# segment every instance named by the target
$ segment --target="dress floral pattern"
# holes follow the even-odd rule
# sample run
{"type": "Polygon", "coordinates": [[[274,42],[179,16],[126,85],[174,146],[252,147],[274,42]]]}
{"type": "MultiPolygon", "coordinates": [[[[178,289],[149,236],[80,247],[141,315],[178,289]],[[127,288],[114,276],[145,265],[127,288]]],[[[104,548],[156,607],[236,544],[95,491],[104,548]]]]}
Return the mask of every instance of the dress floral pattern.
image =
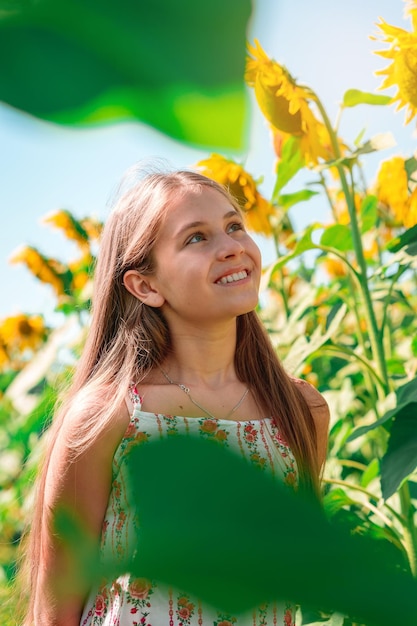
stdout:
{"type": "MultiPolygon", "coordinates": [[[[190,418],[145,412],[141,410],[142,399],[133,385],[129,391],[134,407],[129,425],[113,459],[113,472],[112,487],[102,529],[101,542],[101,558],[122,559],[133,552],[138,523],[129,500],[127,485],[126,459],[133,446],[145,445],[150,441],[187,433],[197,434],[203,438],[217,441],[219,445],[236,450],[262,471],[269,470],[291,488],[297,484],[297,469],[294,457],[272,419],[238,421],[207,418],[190,418]]],[[[169,588],[156,582],[126,574],[111,582],[104,582],[99,588],[92,590],[83,611],[80,626],[295,626],[295,607],[287,603],[267,603],[244,615],[231,615],[215,611],[183,591],[169,588]]]]}

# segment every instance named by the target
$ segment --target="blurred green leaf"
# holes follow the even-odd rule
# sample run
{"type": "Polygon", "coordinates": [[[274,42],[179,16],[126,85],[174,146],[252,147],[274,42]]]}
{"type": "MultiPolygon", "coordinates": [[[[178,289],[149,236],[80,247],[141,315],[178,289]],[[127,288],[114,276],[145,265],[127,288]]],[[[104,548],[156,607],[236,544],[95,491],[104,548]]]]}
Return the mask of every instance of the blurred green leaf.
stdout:
{"type": "Polygon", "coordinates": [[[384,456],[381,461],[381,485],[383,498],[387,499],[393,495],[404,479],[408,477],[414,470],[417,466],[417,393],[413,401],[407,404],[400,410],[396,414],[391,427],[388,448],[384,456]]]}
{"type": "Polygon", "coordinates": [[[18,432],[15,435],[16,440],[22,439],[26,441],[29,436],[33,433],[40,435],[49,425],[52,418],[57,396],[56,389],[49,385],[44,388],[37,405],[25,418],[24,423],[20,425],[18,432]]]}
{"type": "Polygon", "coordinates": [[[366,233],[376,225],[377,217],[378,216],[377,209],[377,197],[372,195],[367,195],[363,200],[361,204],[360,213],[360,220],[361,230],[362,234],[366,233]]]}
{"type": "Polygon", "coordinates": [[[363,472],[360,483],[363,488],[366,488],[374,479],[378,477],[380,470],[380,464],[378,459],[373,459],[369,464],[365,471],[363,472]]]}
{"type": "Polygon", "coordinates": [[[272,264],[268,270],[269,277],[272,277],[275,271],[284,266],[291,260],[299,256],[305,252],[309,250],[317,249],[317,245],[312,241],[312,233],[322,225],[318,224],[313,224],[306,229],[301,233],[301,237],[298,239],[292,252],[285,256],[280,258],[277,262],[272,264]]]}
{"type": "Polygon", "coordinates": [[[337,513],[341,509],[347,506],[355,505],[355,503],[346,493],[342,488],[332,489],[332,490],[324,496],[323,501],[324,508],[327,514],[331,517],[337,513]]]}
{"type": "Polygon", "coordinates": [[[353,536],[341,525],[328,522],[317,505],[303,493],[295,494],[267,473],[261,472],[240,457],[214,443],[184,435],[133,448],[131,458],[132,496],[136,498],[138,514],[141,520],[137,555],[132,564],[134,575],[157,579],[194,593],[204,601],[233,613],[246,610],[268,599],[289,599],[313,608],[337,610],[371,626],[391,625],[393,619],[414,626],[417,615],[413,594],[416,589],[416,583],[409,572],[398,567],[400,560],[399,552],[383,539],[377,541],[368,537],[353,536]],[[223,516],[218,513],[227,511],[228,523],[233,530],[226,541],[212,541],[224,532],[223,516]],[[193,508],[185,507],[180,494],[193,494],[193,508]],[[253,528],[259,518],[262,511],[262,532],[253,534],[253,528]],[[251,550],[241,550],[250,535],[251,550]],[[285,568],[276,567],[277,561],[286,562],[285,568]],[[285,541],[276,541],[276,536],[285,537],[285,541]],[[398,601],[392,604],[392,592],[398,601]],[[207,467],[211,470],[207,481],[207,467]],[[170,481],[165,480],[169,470],[170,481]]]}
{"type": "Polygon", "coordinates": [[[327,619],[313,622],[309,620],[305,621],[304,622],[305,616],[303,611],[303,619],[302,626],[343,626],[345,622],[345,618],[343,615],[335,613],[333,614],[327,619]]]}
{"type": "Polygon", "coordinates": [[[245,116],[244,69],[247,25],[251,12],[250,0],[213,0],[209,3],[197,3],[192,0],[143,2],[132,0],[60,0],[41,0],[35,3],[15,5],[13,11],[3,11],[0,16],[0,99],[14,107],[46,120],[64,124],[93,124],[133,119],[142,121],[177,139],[202,145],[241,148],[245,116]]]}
{"type": "Polygon", "coordinates": [[[0,393],[4,393],[17,375],[18,371],[11,370],[11,371],[0,373],[0,393]]]}
{"type": "Polygon", "coordinates": [[[272,201],[278,204],[280,192],[283,188],[305,164],[304,159],[299,149],[296,138],[291,137],[284,142],[282,153],[278,162],[277,171],[277,176],[275,185],[272,196],[272,201]]]}
{"type": "Polygon", "coordinates": [[[415,180],[415,178],[413,175],[417,170],[417,159],[413,156],[408,159],[406,159],[404,163],[405,171],[406,169],[408,179],[415,180]]]}
{"type": "Polygon", "coordinates": [[[364,92],[359,90],[354,89],[350,89],[345,92],[343,99],[343,107],[352,107],[356,106],[360,104],[381,105],[386,105],[391,103],[392,99],[390,96],[381,95],[368,92],[364,92]]]}
{"type": "Polygon", "coordinates": [[[417,225],[415,225],[398,236],[394,238],[387,244],[387,248],[390,252],[395,253],[405,248],[408,254],[417,255],[417,247],[414,245],[417,244],[417,225]]]}
{"type": "Polygon", "coordinates": [[[307,201],[312,197],[318,194],[318,192],[312,190],[306,189],[305,189],[289,194],[278,195],[277,204],[283,209],[287,210],[294,205],[300,202],[307,201]]]}
{"type": "Polygon", "coordinates": [[[335,224],[326,228],[323,233],[320,240],[320,245],[333,248],[341,252],[345,252],[353,249],[353,242],[350,228],[348,226],[340,224],[335,224]]]}

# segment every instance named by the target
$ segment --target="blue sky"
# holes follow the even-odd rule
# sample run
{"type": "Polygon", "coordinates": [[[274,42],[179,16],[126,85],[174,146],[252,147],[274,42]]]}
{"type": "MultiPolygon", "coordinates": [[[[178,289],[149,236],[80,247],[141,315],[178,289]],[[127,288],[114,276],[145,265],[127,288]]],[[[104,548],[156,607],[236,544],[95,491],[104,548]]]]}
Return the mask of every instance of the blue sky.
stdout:
{"type": "MultiPolygon", "coordinates": [[[[66,261],[76,256],[76,251],[59,232],[40,223],[40,218],[52,210],[65,207],[78,216],[95,215],[103,220],[108,212],[108,200],[124,171],[138,160],[157,156],[167,159],[176,167],[189,167],[209,154],[210,150],[197,150],[174,141],[143,125],[127,123],[87,130],[63,128],[35,120],[4,105],[0,105],[0,202],[3,225],[0,232],[0,275],[3,296],[0,301],[0,318],[20,312],[43,313],[52,321],[54,300],[50,287],[37,282],[23,266],[10,266],[7,259],[20,244],[34,245],[46,254],[66,261]]],[[[384,47],[370,40],[369,35],[377,33],[376,23],[381,16],[388,22],[406,29],[410,29],[410,21],[404,19],[404,1],[400,0],[257,0],[248,35],[250,41],[257,37],[268,54],[285,65],[296,78],[312,87],[322,99],[331,117],[335,116],[344,92],[351,87],[374,92],[382,79],[374,77],[374,71],[385,67],[386,61],[372,52],[384,47]]],[[[392,132],[397,142],[396,147],[364,159],[366,175],[371,182],[381,159],[396,154],[409,157],[416,149],[415,121],[405,128],[403,112],[395,113],[393,107],[373,107],[361,106],[345,112],[341,127],[341,135],[351,142],[364,128],[367,138],[382,132],[392,132]]],[[[263,190],[266,195],[272,190],[274,157],[266,124],[249,93],[251,106],[248,124],[248,150],[241,154],[223,153],[242,162],[255,177],[264,176],[263,190]]],[[[325,220],[328,212],[322,199],[298,205],[291,214],[297,226],[302,226],[312,219],[325,220]]],[[[259,240],[265,263],[272,261],[271,245],[259,240]]]]}

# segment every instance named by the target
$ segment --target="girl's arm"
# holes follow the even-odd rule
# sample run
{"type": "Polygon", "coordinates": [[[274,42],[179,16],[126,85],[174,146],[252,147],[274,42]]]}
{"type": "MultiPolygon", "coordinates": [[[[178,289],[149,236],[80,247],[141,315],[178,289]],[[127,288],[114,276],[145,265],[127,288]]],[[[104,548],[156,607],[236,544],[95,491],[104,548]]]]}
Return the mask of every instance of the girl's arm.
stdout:
{"type": "Polygon", "coordinates": [[[71,456],[69,441],[73,441],[81,424],[92,417],[87,410],[68,413],[53,446],[48,466],[44,495],[43,517],[41,535],[39,539],[41,546],[39,563],[34,565],[38,567],[37,583],[34,592],[34,626],[79,626],[83,606],[89,590],[87,580],[73,551],[63,539],[58,536],[54,526],[54,518],[57,510],[63,510],[80,525],[88,541],[92,561],[97,554],[102,524],[107,506],[111,484],[112,459],[115,451],[128,425],[129,417],[126,407],[122,406],[115,414],[110,426],[106,428],[94,442],[74,460],[71,456]]]}

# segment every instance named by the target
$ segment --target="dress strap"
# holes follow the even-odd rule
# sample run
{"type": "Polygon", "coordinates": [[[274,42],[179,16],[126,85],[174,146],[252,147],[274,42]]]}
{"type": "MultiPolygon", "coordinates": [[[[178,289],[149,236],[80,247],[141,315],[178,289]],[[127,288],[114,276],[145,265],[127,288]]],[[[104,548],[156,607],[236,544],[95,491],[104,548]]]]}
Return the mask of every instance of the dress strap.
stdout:
{"type": "Polygon", "coordinates": [[[136,384],[132,382],[129,386],[128,394],[126,400],[130,413],[132,413],[137,408],[141,409],[143,399],[140,395],[137,389],[136,384]]]}

